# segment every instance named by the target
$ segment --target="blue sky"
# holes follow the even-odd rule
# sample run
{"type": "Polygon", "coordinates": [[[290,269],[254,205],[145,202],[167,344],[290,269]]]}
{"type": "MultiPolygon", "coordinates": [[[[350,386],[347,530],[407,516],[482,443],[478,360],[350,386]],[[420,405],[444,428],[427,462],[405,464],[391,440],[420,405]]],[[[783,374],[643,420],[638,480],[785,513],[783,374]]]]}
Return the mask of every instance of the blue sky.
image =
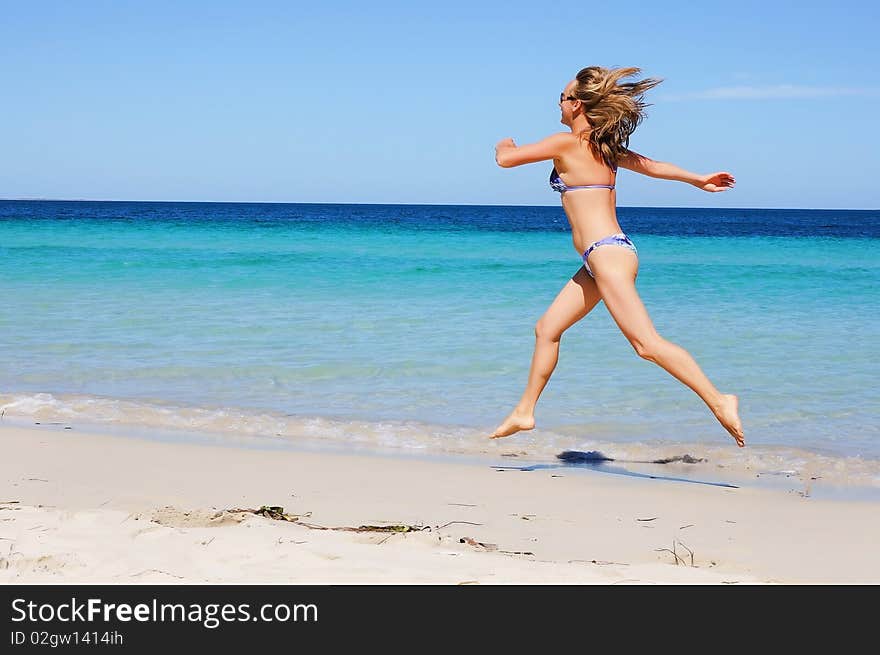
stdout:
{"type": "Polygon", "coordinates": [[[473,2],[164,2],[0,2],[0,68],[4,96],[0,108],[0,198],[24,197],[135,200],[554,205],[560,198],[548,188],[549,161],[506,170],[494,164],[494,143],[505,136],[524,144],[561,130],[557,94],[579,69],[587,65],[636,66],[665,82],[649,93],[648,117],[631,138],[632,150],[699,172],[732,171],[738,180],[735,190],[718,194],[620,171],[618,201],[623,206],[879,208],[880,54],[876,33],[880,10],[870,2],[651,3],[473,2]]]}

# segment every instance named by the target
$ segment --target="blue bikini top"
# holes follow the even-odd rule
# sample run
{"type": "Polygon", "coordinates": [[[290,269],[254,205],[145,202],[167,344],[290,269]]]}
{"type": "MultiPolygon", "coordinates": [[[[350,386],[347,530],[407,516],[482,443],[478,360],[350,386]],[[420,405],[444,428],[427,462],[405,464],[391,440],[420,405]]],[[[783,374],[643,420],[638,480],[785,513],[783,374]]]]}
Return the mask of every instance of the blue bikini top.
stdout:
{"type": "Polygon", "coordinates": [[[592,185],[570,186],[566,185],[561,179],[554,165],[554,167],[551,173],[549,182],[552,189],[560,193],[574,190],[598,188],[614,189],[616,185],[602,185],[598,184],[592,185]]]}

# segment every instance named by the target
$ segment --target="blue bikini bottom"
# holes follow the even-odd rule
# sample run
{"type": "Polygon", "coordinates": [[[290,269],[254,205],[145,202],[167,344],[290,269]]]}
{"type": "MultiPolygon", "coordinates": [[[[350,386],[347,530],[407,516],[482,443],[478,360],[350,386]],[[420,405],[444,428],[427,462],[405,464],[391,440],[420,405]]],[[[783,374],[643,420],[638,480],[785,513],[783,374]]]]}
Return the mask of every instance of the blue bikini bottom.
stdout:
{"type": "Polygon", "coordinates": [[[587,248],[582,257],[583,258],[584,266],[591,277],[595,277],[592,272],[589,265],[588,260],[589,255],[595,248],[606,245],[616,245],[628,248],[637,254],[637,250],[633,242],[623,232],[611,235],[594,242],[587,248]]]}

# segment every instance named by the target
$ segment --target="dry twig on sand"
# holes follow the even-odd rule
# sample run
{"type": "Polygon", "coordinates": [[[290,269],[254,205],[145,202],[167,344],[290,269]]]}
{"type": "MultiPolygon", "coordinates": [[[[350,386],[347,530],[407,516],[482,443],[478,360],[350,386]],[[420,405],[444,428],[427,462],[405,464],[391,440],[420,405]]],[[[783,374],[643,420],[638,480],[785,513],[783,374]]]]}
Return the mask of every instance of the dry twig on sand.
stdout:
{"type": "Polygon", "coordinates": [[[291,522],[297,522],[303,516],[310,516],[310,512],[304,515],[294,515],[285,513],[283,506],[270,506],[263,505],[259,509],[243,508],[235,508],[224,510],[230,513],[251,513],[275,520],[279,520],[291,522]]]}
{"type": "Polygon", "coordinates": [[[487,543],[479,542],[469,537],[462,537],[459,539],[459,543],[465,543],[472,546],[486,550],[493,551],[498,549],[497,544],[491,544],[487,543]]]}
{"type": "Polygon", "coordinates": [[[690,566],[695,567],[693,554],[693,551],[684,544],[676,539],[673,539],[673,548],[672,550],[664,548],[659,549],[655,549],[655,552],[671,552],[674,556],[676,565],[680,564],[687,565],[685,559],[677,554],[676,546],[681,546],[689,552],[690,556],[690,566]]]}

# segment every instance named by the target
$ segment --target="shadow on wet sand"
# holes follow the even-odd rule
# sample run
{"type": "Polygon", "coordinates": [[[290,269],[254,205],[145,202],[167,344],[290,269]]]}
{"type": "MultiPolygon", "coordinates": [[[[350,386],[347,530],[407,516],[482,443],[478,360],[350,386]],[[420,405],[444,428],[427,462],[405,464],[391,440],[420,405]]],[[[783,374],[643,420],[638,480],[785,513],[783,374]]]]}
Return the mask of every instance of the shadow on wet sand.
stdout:
{"type": "Polygon", "coordinates": [[[491,467],[497,470],[517,470],[525,472],[531,471],[573,468],[594,470],[599,472],[632,477],[699,484],[731,488],[740,488],[734,484],[652,474],[640,473],[618,466],[610,466],[608,462],[620,462],[634,464],[666,464],[677,462],[693,464],[705,461],[688,455],[656,460],[618,460],[608,457],[597,451],[565,451],[556,456],[561,462],[557,464],[538,464],[523,466],[505,466],[495,465],[491,467]]]}

